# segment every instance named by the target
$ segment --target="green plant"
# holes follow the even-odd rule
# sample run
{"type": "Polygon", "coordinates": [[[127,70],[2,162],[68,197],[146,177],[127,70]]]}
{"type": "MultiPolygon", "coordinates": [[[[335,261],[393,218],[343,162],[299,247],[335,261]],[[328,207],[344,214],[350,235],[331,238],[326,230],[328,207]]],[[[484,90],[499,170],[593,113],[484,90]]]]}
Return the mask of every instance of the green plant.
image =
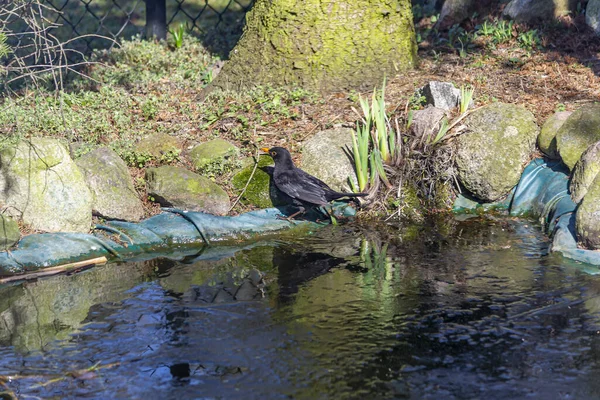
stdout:
{"type": "Polygon", "coordinates": [[[431,145],[434,145],[440,142],[446,135],[449,129],[449,125],[447,119],[443,118],[440,124],[440,126],[436,135],[430,142],[431,145]]]}
{"type": "Polygon", "coordinates": [[[470,86],[467,87],[463,85],[460,89],[460,101],[459,110],[461,115],[465,113],[468,109],[472,101],[474,93],[474,87],[470,86]]]}
{"type": "Polygon", "coordinates": [[[492,36],[493,39],[496,44],[504,43],[508,41],[512,38],[513,27],[514,23],[513,21],[508,21],[502,20],[497,23],[492,36]]]}
{"type": "Polygon", "coordinates": [[[558,103],[555,108],[555,112],[561,112],[566,111],[566,107],[565,104],[561,103],[558,103]]]}
{"type": "Polygon", "coordinates": [[[146,120],[151,120],[155,118],[159,111],[159,109],[158,104],[159,106],[158,99],[154,96],[149,96],[149,97],[141,106],[142,115],[143,115],[146,120]]]}
{"type": "MultiPolygon", "coordinates": [[[[354,131],[352,136],[353,142],[353,155],[358,184],[358,190],[354,188],[352,189],[356,192],[358,191],[363,192],[366,188],[369,181],[369,171],[368,167],[369,151],[369,143],[370,133],[367,125],[357,122],[356,134],[354,131]]],[[[351,184],[354,184],[351,179],[351,184]]]]}
{"type": "Polygon", "coordinates": [[[409,108],[412,110],[419,110],[425,103],[426,105],[426,98],[420,90],[417,90],[409,99],[409,108]]]}
{"type": "Polygon", "coordinates": [[[493,33],[495,28],[494,27],[488,20],[486,20],[480,25],[476,26],[476,33],[487,37],[487,36],[491,36],[493,33]]]}
{"type": "Polygon", "coordinates": [[[174,47],[177,49],[181,48],[183,46],[183,42],[185,30],[186,26],[182,23],[180,23],[176,29],[169,29],[169,33],[170,33],[173,39],[174,43],[174,47]]]}
{"type": "Polygon", "coordinates": [[[531,50],[532,48],[541,46],[541,39],[539,34],[537,30],[529,30],[519,34],[517,39],[521,47],[527,50],[531,50]]]}
{"type": "Polygon", "coordinates": [[[131,150],[125,150],[119,154],[124,161],[130,166],[135,167],[142,168],[148,163],[154,160],[154,157],[150,154],[146,153],[142,153],[131,150]]]}
{"type": "Polygon", "coordinates": [[[353,133],[353,154],[358,184],[358,189],[351,182],[354,191],[363,191],[367,188],[376,185],[379,180],[389,187],[391,186],[385,170],[385,164],[392,164],[396,156],[398,136],[401,132],[396,132],[392,126],[386,114],[385,93],[385,79],[381,90],[374,89],[370,104],[367,99],[359,97],[359,103],[363,112],[361,121],[357,122],[356,133],[353,133]]]}

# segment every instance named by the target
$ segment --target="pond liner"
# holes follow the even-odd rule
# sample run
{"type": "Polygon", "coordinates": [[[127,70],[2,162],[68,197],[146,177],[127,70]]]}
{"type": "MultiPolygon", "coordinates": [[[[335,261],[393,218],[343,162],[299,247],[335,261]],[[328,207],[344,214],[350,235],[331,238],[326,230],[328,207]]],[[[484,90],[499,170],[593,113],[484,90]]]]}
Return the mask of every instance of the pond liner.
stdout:
{"type": "Polygon", "coordinates": [[[535,159],[527,165],[518,183],[507,199],[497,203],[479,204],[471,200],[461,199],[456,201],[453,209],[455,213],[475,212],[479,210],[500,209],[509,201],[508,211],[509,215],[513,216],[538,218],[545,232],[549,234],[552,239],[549,251],[559,253],[565,257],[583,263],[600,266],[600,251],[587,250],[578,248],[576,236],[575,219],[577,204],[572,201],[569,190],[569,170],[559,161],[550,161],[542,159],[535,159]]]}
{"type": "MultiPolygon", "coordinates": [[[[91,233],[47,233],[27,235],[20,240],[14,249],[0,253],[0,276],[9,276],[28,273],[49,267],[92,259],[105,256],[109,261],[117,259],[126,260],[135,259],[147,252],[157,258],[162,253],[168,253],[178,248],[191,248],[200,253],[207,248],[217,248],[209,253],[217,253],[220,246],[225,251],[230,251],[231,244],[237,246],[264,236],[285,232],[307,231],[330,224],[322,213],[315,210],[308,211],[302,219],[290,221],[281,218],[292,214],[296,209],[292,207],[280,207],[254,211],[235,216],[217,216],[201,212],[192,212],[164,207],[163,212],[138,223],[119,221],[109,221],[104,224],[95,226],[91,233]]],[[[331,206],[331,211],[336,218],[347,219],[355,216],[356,211],[349,203],[337,202],[331,206]]]]}

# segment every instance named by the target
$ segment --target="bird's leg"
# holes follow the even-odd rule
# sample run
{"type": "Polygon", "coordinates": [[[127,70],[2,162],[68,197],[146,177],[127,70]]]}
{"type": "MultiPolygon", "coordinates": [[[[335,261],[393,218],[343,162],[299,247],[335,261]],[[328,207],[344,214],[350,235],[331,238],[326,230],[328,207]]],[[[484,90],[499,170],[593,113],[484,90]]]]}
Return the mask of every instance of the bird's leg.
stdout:
{"type": "Polygon", "coordinates": [[[287,220],[288,222],[292,222],[293,218],[296,216],[300,214],[304,214],[306,210],[305,209],[303,206],[298,206],[299,210],[291,215],[286,217],[282,215],[280,215],[277,217],[278,219],[287,220]]]}

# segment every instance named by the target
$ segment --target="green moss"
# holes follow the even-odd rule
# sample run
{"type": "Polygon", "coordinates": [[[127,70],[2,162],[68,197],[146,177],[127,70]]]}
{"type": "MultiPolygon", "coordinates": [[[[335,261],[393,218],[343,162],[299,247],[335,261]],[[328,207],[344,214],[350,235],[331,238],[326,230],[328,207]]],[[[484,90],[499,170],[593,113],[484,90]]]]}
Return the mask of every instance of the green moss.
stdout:
{"type": "MultiPolygon", "coordinates": [[[[257,168],[241,200],[261,208],[266,208],[273,207],[273,203],[270,192],[270,178],[269,174],[261,169],[261,167],[273,166],[273,160],[269,157],[260,157],[257,168]]],[[[243,190],[251,175],[254,168],[254,163],[234,175],[232,182],[233,187],[239,191],[243,190]]]]}
{"type": "Polygon", "coordinates": [[[563,161],[572,170],[583,152],[592,144],[600,140],[600,104],[589,104],[573,112],[561,126],[556,135],[556,142],[558,150],[563,161]]]}
{"type": "Polygon", "coordinates": [[[391,2],[384,0],[358,0],[341,4],[333,0],[308,0],[303,2],[284,0],[273,3],[268,0],[259,0],[248,14],[245,34],[231,54],[231,58],[215,81],[215,86],[228,89],[236,89],[268,83],[275,85],[287,85],[294,84],[326,91],[343,88],[368,87],[379,85],[386,74],[391,75],[414,66],[416,62],[416,46],[410,2],[403,0],[391,2]]]}

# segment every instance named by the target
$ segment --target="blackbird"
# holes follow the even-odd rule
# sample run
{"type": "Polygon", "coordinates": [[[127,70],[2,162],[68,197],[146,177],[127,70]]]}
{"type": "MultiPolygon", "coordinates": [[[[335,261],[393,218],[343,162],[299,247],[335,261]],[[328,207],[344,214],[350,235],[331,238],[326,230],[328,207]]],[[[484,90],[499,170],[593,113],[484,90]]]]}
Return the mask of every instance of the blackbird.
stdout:
{"type": "Polygon", "coordinates": [[[305,212],[305,206],[322,206],[326,205],[331,201],[344,197],[357,197],[366,196],[368,193],[346,193],[334,191],[327,184],[299,168],[294,165],[289,151],[281,147],[274,147],[270,149],[264,148],[260,149],[272,157],[275,163],[272,178],[275,185],[279,190],[291,198],[294,205],[298,207],[299,211],[286,218],[291,219],[297,215],[305,212]]]}

